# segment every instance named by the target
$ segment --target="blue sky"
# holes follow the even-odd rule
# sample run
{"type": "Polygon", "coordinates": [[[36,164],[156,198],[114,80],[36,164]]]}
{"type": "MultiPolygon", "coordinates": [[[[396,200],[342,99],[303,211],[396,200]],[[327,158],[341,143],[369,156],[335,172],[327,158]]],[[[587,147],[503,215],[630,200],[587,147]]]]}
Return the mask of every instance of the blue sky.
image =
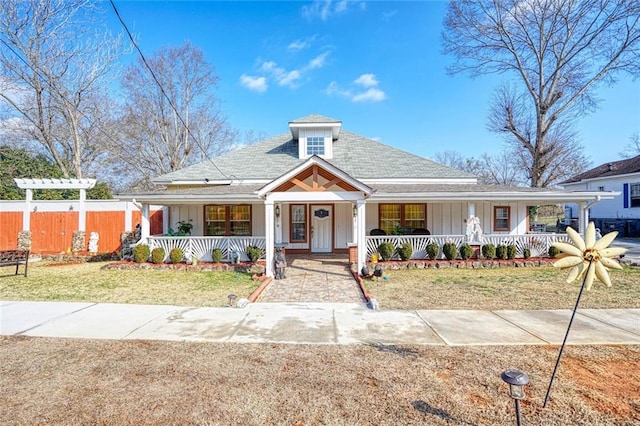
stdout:
{"type": "MultiPolygon", "coordinates": [[[[288,121],[316,112],[343,121],[343,128],[425,157],[433,158],[438,151],[455,150],[466,156],[478,157],[485,152],[493,154],[503,150],[502,137],[486,130],[488,107],[494,89],[509,76],[493,75],[472,79],[464,75],[448,76],[445,68],[453,59],[441,54],[440,34],[446,3],[442,1],[321,1],[317,2],[227,1],[114,1],[121,15],[133,33],[137,35],[140,48],[147,57],[162,46],[176,46],[188,41],[204,50],[208,61],[213,64],[220,79],[217,95],[231,125],[239,130],[272,136],[287,131],[288,121]]],[[[602,101],[597,112],[580,119],[577,124],[582,144],[594,165],[620,159],[618,153],[627,145],[632,134],[640,131],[640,83],[624,77],[616,86],[598,91],[602,101]]],[[[107,12],[113,31],[121,29],[110,7],[107,12]]],[[[125,62],[135,58],[132,54],[125,62]]]]}

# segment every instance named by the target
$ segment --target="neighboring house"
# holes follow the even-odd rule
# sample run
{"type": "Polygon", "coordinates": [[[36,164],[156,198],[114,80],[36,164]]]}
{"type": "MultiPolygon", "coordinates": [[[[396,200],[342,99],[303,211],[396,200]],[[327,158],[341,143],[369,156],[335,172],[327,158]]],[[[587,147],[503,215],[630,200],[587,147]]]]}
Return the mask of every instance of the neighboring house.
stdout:
{"type": "MultiPolygon", "coordinates": [[[[557,236],[529,234],[528,206],[573,202],[585,207],[601,198],[612,198],[616,193],[556,190],[478,185],[475,176],[434,162],[342,129],[341,121],[318,115],[311,115],[289,122],[289,131],[261,142],[156,178],[153,182],[166,188],[152,192],[120,195],[121,199],[132,199],[141,205],[145,218],[150,204],[166,205],[169,209],[165,219],[165,233],[182,221],[193,224],[191,237],[149,236],[149,224],[142,219],[142,236],[152,246],[181,246],[189,258],[211,260],[211,248],[222,248],[228,261],[237,253],[243,258],[246,245],[257,245],[263,249],[266,264],[272,266],[275,245],[285,245],[288,252],[319,253],[348,253],[359,269],[382,241],[409,242],[414,246],[413,258],[425,257],[424,248],[429,241],[484,244],[508,242],[516,244],[520,253],[532,244],[544,252],[557,236]],[[479,225],[483,232],[468,234],[468,224],[479,225]]],[[[585,225],[585,215],[581,223],[582,230],[585,225]]]]}
{"type": "Polygon", "coordinates": [[[618,161],[605,163],[578,175],[574,176],[561,184],[565,189],[573,191],[588,191],[617,192],[621,194],[612,199],[604,199],[600,202],[590,207],[589,213],[590,217],[603,234],[615,230],[619,231],[622,236],[633,237],[640,237],[640,156],[618,161]]]}

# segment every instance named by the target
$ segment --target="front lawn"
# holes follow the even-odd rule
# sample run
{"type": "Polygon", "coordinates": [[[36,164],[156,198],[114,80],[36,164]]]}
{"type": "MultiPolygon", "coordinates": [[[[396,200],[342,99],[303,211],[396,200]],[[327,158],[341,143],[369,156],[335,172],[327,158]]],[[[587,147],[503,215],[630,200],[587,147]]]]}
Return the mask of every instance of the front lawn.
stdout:
{"type": "Polygon", "coordinates": [[[252,280],[249,274],[233,272],[202,272],[179,270],[100,270],[106,262],[96,262],[72,264],[57,264],[49,262],[35,262],[29,264],[28,277],[21,275],[14,276],[14,267],[0,268],[0,300],[74,301],[106,303],[157,304],[189,306],[225,306],[228,302],[228,295],[234,293],[239,298],[247,298],[261,283],[252,280]]]}
{"type": "MultiPolygon", "coordinates": [[[[372,297],[378,301],[381,309],[469,309],[488,310],[511,309],[573,309],[582,281],[566,284],[567,272],[551,267],[529,267],[523,268],[503,267],[494,269],[424,269],[384,270],[386,279],[375,280],[365,280],[365,284],[372,297]]],[[[609,289],[597,280],[589,292],[584,292],[580,304],[580,308],[640,308],[640,267],[625,267],[623,271],[611,271],[613,286],[609,289]]]]}

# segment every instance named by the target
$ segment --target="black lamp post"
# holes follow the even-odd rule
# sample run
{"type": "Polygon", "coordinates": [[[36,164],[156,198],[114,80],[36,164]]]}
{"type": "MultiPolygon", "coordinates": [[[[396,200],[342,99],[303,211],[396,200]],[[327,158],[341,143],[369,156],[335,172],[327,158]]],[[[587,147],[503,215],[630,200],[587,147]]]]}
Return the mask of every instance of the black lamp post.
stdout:
{"type": "Polygon", "coordinates": [[[516,411],[517,425],[520,426],[521,422],[520,406],[519,401],[524,398],[524,386],[529,383],[529,377],[524,373],[519,370],[511,369],[503,372],[501,375],[502,380],[509,384],[509,396],[514,399],[516,411]]]}

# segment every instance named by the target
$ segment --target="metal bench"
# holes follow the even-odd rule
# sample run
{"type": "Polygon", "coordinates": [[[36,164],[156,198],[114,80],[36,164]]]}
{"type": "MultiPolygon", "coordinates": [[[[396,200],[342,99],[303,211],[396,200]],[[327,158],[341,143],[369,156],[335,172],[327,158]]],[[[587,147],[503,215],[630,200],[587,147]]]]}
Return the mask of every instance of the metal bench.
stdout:
{"type": "Polygon", "coordinates": [[[0,266],[16,266],[15,275],[18,275],[19,265],[24,265],[24,276],[27,277],[28,266],[29,252],[28,250],[0,250],[0,266]]]}

